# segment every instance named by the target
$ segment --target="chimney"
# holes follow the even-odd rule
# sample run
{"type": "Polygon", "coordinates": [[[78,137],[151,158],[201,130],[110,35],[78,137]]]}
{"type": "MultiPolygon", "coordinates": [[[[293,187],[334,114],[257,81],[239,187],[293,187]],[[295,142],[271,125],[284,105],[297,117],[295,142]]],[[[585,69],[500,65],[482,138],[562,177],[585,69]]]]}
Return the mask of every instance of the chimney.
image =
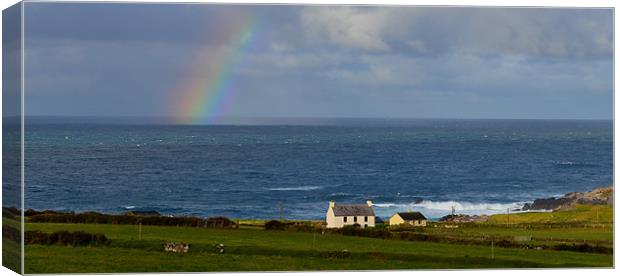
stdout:
{"type": "Polygon", "coordinates": [[[329,203],[329,208],[333,208],[335,206],[335,202],[330,200],[329,203]]]}
{"type": "Polygon", "coordinates": [[[371,201],[369,198],[366,202],[369,207],[372,207],[373,205],[372,201],[371,201]]]}

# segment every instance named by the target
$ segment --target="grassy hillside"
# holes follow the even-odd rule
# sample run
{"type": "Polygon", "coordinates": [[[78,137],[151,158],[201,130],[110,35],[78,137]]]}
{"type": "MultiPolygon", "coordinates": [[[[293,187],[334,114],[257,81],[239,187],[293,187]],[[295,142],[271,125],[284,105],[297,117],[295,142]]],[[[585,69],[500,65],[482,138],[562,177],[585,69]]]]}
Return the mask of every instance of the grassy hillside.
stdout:
{"type": "Polygon", "coordinates": [[[519,224],[528,223],[560,223],[565,224],[576,223],[599,224],[613,224],[613,206],[609,205],[577,205],[568,210],[552,212],[534,212],[510,214],[493,215],[487,223],[498,224],[515,223],[519,224]]]}
{"type": "Polygon", "coordinates": [[[609,205],[578,205],[569,210],[550,212],[535,212],[492,215],[488,221],[481,223],[466,223],[456,224],[459,228],[443,228],[442,226],[450,223],[436,223],[432,225],[439,227],[428,227],[422,231],[434,234],[463,236],[473,238],[473,237],[488,236],[499,238],[529,237],[540,242],[544,241],[548,243],[567,242],[586,242],[592,244],[597,244],[613,246],[613,207],[609,205]]]}

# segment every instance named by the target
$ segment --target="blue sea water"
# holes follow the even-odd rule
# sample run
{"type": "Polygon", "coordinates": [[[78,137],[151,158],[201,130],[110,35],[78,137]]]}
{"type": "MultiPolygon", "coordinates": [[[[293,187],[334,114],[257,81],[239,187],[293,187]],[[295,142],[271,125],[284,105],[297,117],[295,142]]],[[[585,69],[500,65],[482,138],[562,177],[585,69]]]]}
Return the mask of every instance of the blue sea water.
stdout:
{"type": "Polygon", "coordinates": [[[33,119],[26,123],[25,174],[25,208],[121,213],[130,210],[155,210],[168,215],[224,216],[234,218],[257,218],[322,219],[330,199],[340,203],[362,203],[371,198],[377,214],[386,218],[396,211],[419,210],[433,219],[449,213],[453,205],[458,213],[502,213],[508,208],[519,208],[524,202],[574,191],[583,191],[613,184],[613,121],[559,120],[309,120],[298,124],[181,126],[175,125],[105,123],[105,120],[83,122],[33,119]]]}

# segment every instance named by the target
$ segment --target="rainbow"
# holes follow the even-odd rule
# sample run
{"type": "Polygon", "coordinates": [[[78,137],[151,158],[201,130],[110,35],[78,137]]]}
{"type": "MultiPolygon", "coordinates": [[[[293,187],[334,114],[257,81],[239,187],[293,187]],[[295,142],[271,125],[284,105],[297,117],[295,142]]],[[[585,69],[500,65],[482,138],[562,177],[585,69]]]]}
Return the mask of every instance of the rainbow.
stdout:
{"type": "Polygon", "coordinates": [[[239,65],[241,56],[250,46],[256,35],[257,21],[254,16],[238,15],[240,16],[229,16],[226,22],[218,21],[214,28],[218,28],[211,31],[208,40],[220,46],[210,47],[196,52],[193,64],[178,88],[173,91],[173,99],[171,99],[174,104],[172,112],[173,122],[179,124],[197,124],[212,123],[225,113],[230,103],[234,84],[232,80],[232,69],[239,65]]]}

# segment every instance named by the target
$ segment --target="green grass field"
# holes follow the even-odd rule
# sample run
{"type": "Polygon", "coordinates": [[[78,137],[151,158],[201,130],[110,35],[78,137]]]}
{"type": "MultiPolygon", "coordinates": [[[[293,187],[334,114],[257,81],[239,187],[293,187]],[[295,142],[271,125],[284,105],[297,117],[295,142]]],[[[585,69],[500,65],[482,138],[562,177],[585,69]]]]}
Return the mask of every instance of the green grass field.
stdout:
{"type": "Polygon", "coordinates": [[[38,229],[46,231],[67,230],[84,230],[90,232],[103,233],[112,239],[112,243],[105,247],[26,246],[26,273],[61,272],[125,272],[172,271],[300,270],[377,269],[430,268],[485,268],[508,267],[582,267],[597,266],[608,267],[612,265],[612,255],[606,255],[556,251],[494,248],[495,259],[491,258],[491,247],[390,240],[343,236],[335,234],[317,235],[310,233],[256,230],[252,229],[224,230],[197,228],[163,227],[143,227],[143,240],[138,240],[138,227],[127,225],[95,225],[29,224],[26,229],[38,229]],[[179,255],[161,252],[160,244],[162,240],[190,242],[193,247],[188,255],[179,255]],[[327,252],[339,251],[348,249],[352,254],[350,258],[342,259],[328,257],[327,252]],[[226,244],[225,254],[216,254],[211,246],[218,243],[226,244]]]}
{"type": "MultiPolygon", "coordinates": [[[[428,227],[422,231],[431,234],[447,235],[465,237],[480,237],[489,236],[497,238],[509,238],[517,236],[521,237],[528,236],[535,240],[552,243],[561,242],[587,242],[591,244],[613,245],[613,207],[604,205],[579,205],[570,210],[554,212],[535,212],[511,214],[510,217],[504,214],[491,216],[487,222],[482,223],[460,224],[458,228],[428,227]]],[[[439,223],[433,225],[443,225],[439,223]]]]}
{"type": "Polygon", "coordinates": [[[2,243],[2,265],[16,272],[21,271],[21,252],[20,245],[16,242],[12,240],[6,239],[3,238],[2,243]]]}
{"type": "MultiPolygon", "coordinates": [[[[87,273],[110,272],[151,272],[250,271],[333,270],[408,269],[504,268],[577,267],[613,267],[613,255],[565,251],[506,248],[438,242],[425,242],[370,238],[352,236],[288,231],[266,231],[261,228],[261,220],[241,221],[241,229],[213,229],[189,227],[143,226],[140,240],[138,225],[26,223],[26,230],[40,230],[46,232],[65,230],[105,234],[111,241],[108,246],[75,247],[52,245],[27,245],[25,251],[25,273],[87,273]],[[186,254],[167,253],[162,251],[162,241],[185,242],[192,244],[190,252],[186,254]],[[215,253],[214,244],[225,244],[225,254],[215,253]],[[352,253],[347,258],[337,255],[345,249],[352,253]]],[[[419,233],[464,238],[510,239],[516,236],[532,236],[530,244],[583,243],[613,247],[612,207],[602,206],[579,206],[573,210],[564,212],[515,214],[511,216],[512,224],[504,224],[502,215],[494,216],[486,223],[460,224],[458,228],[444,228],[442,223],[431,223],[429,227],[415,229],[419,233]],[[570,216],[571,212],[577,212],[582,224],[557,224],[570,216]]],[[[4,250],[12,251],[17,244],[9,240],[4,240],[4,250]]],[[[13,221],[3,219],[4,224],[15,225],[13,221]]]]}
{"type": "Polygon", "coordinates": [[[468,237],[490,237],[503,238],[526,237],[530,237],[534,240],[554,242],[553,241],[562,242],[581,242],[585,241],[592,244],[612,244],[613,240],[613,232],[611,226],[603,227],[580,227],[562,228],[534,229],[516,226],[510,227],[480,225],[477,227],[465,227],[454,229],[447,229],[443,228],[435,229],[427,229],[429,233],[445,235],[468,237]]]}

